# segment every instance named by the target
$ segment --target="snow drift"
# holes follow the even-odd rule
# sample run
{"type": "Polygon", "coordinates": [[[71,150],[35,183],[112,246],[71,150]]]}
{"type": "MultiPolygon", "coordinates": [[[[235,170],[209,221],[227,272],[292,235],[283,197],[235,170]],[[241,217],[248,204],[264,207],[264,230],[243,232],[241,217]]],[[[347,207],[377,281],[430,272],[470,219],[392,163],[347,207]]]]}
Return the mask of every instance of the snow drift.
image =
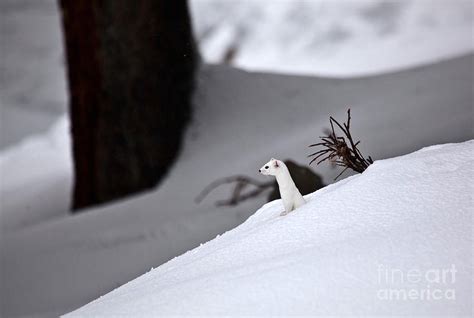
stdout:
{"type": "MultiPolygon", "coordinates": [[[[473,55],[467,56],[398,73],[355,79],[334,79],[252,73],[220,66],[205,66],[199,74],[194,121],[188,132],[182,154],[167,178],[158,189],[109,205],[92,209],[87,212],[72,216],[67,214],[71,182],[69,141],[67,135],[67,121],[60,123],[47,135],[32,139],[1,154],[0,165],[1,181],[16,180],[12,183],[0,182],[0,273],[2,282],[0,290],[1,315],[9,317],[38,316],[58,316],[81,306],[177,256],[242,223],[265,202],[263,197],[226,210],[214,206],[214,201],[228,197],[228,188],[219,189],[198,206],[194,202],[195,197],[210,181],[233,174],[257,175],[257,169],[272,156],[293,159],[301,164],[308,163],[309,147],[327,124],[329,114],[344,119],[349,104],[353,112],[353,134],[362,140],[362,151],[377,159],[388,158],[408,153],[429,145],[452,142],[460,142],[472,139],[472,111],[473,55]],[[58,174],[48,173],[57,168],[58,174]]],[[[340,172],[327,165],[321,165],[314,168],[328,183],[340,172]]]]}
{"type": "Polygon", "coordinates": [[[309,203],[284,217],[278,217],[283,208],[280,200],[266,204],[243,224],[205,244],[178,257],[66,316],[70,317],[107,316],[220,315],[315,315],[319,314],[394,315],[467,315],[471,314],[472,254],[472,212],[474,165],[474,140],[458,144],[449,144],[429,147],[405,156],[375,162],[363,174],[350,177],[307,196],[309,203]],[[398,298],[388,297],[387,290],[401,291],[398,298]],[[418,280],[413,279],[413,273],[418,273],[418,280]]]}

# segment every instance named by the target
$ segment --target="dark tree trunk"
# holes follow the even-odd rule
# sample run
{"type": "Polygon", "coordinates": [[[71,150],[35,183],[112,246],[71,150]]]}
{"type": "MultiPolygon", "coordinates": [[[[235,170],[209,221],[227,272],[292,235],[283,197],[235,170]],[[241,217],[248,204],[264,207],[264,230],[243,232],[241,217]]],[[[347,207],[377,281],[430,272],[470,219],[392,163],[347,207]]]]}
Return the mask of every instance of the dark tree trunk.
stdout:
{"type": "Polygon", "coordinates": [[[179,150],[184,129],[190,118],[193,81],[196,58],[186,0],[104,0],[100,1],[82,0],[60,0],[62,12],[67,55],[75,180],[73,203],[74,210],[115,199],[155,186],[163,177],[175,159],[179,150]]]}

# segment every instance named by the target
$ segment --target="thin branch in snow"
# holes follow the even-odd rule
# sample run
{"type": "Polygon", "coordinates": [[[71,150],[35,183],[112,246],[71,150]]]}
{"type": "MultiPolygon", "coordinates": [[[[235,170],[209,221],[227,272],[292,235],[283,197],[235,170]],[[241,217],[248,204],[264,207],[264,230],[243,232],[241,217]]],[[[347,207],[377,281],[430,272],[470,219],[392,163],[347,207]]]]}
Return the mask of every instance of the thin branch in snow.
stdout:
{"type": "Polygon", "coordinates": [[[252,198],[256,197],[266,190],[269,189],[274,189],[275,185],[275,181],[264,182],[260,182],[256,180],[246,176],[240,175],[234,175],[236,176],[227,177],[216,180],[210,184],[196,197],[195,202],[199,203],[211,192],[218,187],[225,184],[230,184],[235,183],[235,185],[230,198],[226,200],[221,200],[216,202],[216,206],[234,206],[242,202],[252,198]],[[254,187],[254,189],[250,191],[244,192],[250,187],[254,187]]]}

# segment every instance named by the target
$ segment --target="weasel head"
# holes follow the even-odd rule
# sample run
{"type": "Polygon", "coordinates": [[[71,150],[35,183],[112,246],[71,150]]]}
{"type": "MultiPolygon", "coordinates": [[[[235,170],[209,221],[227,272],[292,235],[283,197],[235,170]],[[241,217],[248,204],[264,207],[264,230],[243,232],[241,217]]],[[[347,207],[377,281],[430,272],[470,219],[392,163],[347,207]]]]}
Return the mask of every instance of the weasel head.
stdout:
{"type": "Polygon", "coordinates": [[[285,164],[281,161],[273,158],[271,160],[264,165],[259,170],[260,173],[264,175],[268,175],[275,176],[280,173],[284,165],[285,164]]]}

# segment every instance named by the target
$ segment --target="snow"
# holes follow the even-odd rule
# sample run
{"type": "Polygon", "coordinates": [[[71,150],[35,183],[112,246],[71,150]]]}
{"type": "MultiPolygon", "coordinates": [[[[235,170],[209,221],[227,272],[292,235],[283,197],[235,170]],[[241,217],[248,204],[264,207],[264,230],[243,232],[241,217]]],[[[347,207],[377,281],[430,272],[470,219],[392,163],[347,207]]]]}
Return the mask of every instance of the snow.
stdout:
{"type": "MultiPolygon", "coordinates": [[[[63,54],[56,0],[3,0],[0,4],[0,38],[2,45],[0,92],[0,253],[1,258],[0,315],[9,317],[26,316],[45,317],[58,316],[85,304],[157,266],[242,223],[265,202],[264,197],[230,209],[215,208],[213,201],[227,197],[229,188],[216,191],[200,205],[194,203],[195,196],[210,182],[218,178],[238,173],[258,177],[257,168],[271,157],[291,158],[302,164],[307,163],[308,144],[313,143],[327,124],[329,114],[344,120],[347,107],[352,107],[354,134],[362,140],[363,151],[379,159],[405,154],[428,145],[472,139],[472,108],[473,58],[470,53],[454,58],[472,49],[472,31],[466,31],[473,21],[469,3],[453,1],[435,2],[437,6],[421,5],[419,1],[393,3],[395,15],[389,18],[396,26],[392,31],[376,37],[379,18],[362,21],[360,11],[389,12],[368,1],[348,2],[347,21],[341,18],[342,2],[328,1],[321,6],[326,13],[315,22],[322,24],[321,33],[315,35],[325,50],[305,49],[296,46],[283,25],[293,25],[296,42],[301,43],[299,28],[309,28],[304,19],[296,19],[273,26],[274,34],[286,35],[289,50],[260,42],[238,54],[235,65],[249,68],[324,74],[346,76],[377,73],[377,76],[346,79],[254,73],[222,66],[204,66],[199,70],[193,122],[187,133],[183,152],[168,177],[158,189],[75,215],[69,213],[72,174],[68,119],[65,115],[67,103],[63,54]],[[338,22],[349,23],[352,33],[348,40],[331,42],[323,34],[338,22]],[[422,37],[417,20],[420,15],[433,22],[422,37]],[[425,66],[385,75],[386,70],[403,68],[419,63],[425,66]],[[438,59],[446,60],[440,63],[426,64],[438,59]]],[[[235,31],[235,20],[232,14],[215,26],[224,40],[231,39],[235,31]]],[[[206,60],[212,42],[217,54],[223,47],[220,40],[202,40],[199,44],[206,60]]],[[[330,184],[338,172],[325,166],[312,167],[330,184]]],[[[268,21],[266,12],[255,19],[239,12],[244,9],[235,7],[232,13],[241,15],[242,23],[268,21]]],[[[264,8],[277,16],[284,15],[281,2],[264,8]]],[[[203,16],[193,10],[197,25],[204,24],[213,13],[203,16]]],[[[270,35],[271,28],[257,27],[254,36],[270,35]]],[[[225,11],[234,1],[227,1],[219,4],[225,11]]],[[[209,2],[198,0],[190,4],[207,6],[209,2]]],[[[306,2],[309,14],[313,2],[306,2]]],[[[249,6],[259,6],[254,0],[249,6]]]]}
{"type": "Polygon", "coordinates": [[[0,173],[1,177],[0,190],[0,197],[1,217],[0,228],[2,233],[7,233],[39,223],[48,221],[59,216],[65,216],[70,204],[70,195],[72,187],[72,163],[69,133],[69,122],[64,115],[49,130],[46,134],[30,137],[25,139],[14,147],[10,147],[0,153],[0,173]]]}
{"type": "MultiPolygon", "coordinates": [[[[355,0],[334,1],[330,0],[285,1],[265,0],[253,1],[189,0],[198,47],[206,63],[218,63],[230,48],[239,48],[231,65],[248,70],[337,77],[380,74],[461,56],[474,51],[474,9],[472,0],[399,0],[395,1],[355,0]]],[[[0,4],[0,35],[1,47],[0,70],[0,149],[13,145],[25,137],[45,132],[67,109],[66,77],[57,0],[2,0],[0,4]]]]}
{"type": "MultiPolygon", "coordinates": [[[[182,153],[168,177],[158,189],[113,204],[91,209],[81,214],[70,216],[66,198],[57,201],[59,189],[69,187],[71,175],[65,175],[65,183],[33,182],[27,188],[30,169],[38,170],[38,163],[33,156],[21,160],[10,160],[0,170],[24,176],[25,190],[16,195],[2,195],[2,228],[13,226],[3,221],[15,220],[14,230],[2,231],[2,282],[1,297],[3,314],[10,317],[34,314],[48,316],[63,314],[85,304],[178,255],[240,224],[265,202],[263,197],[234,208],[223,209],[214,206],[213,201],[228,197],[228,187],[215,192],[198,206],[193,200],[208,183],[220,177],[242,173],[259,179],[258,168],[271,157],[291,158],[302,164],[308,163],[309,146],[328,124],[328,114],[344,120],[347,104],[352,106],[354,135],[361,139],[363,151],[377,159],[387,158],[407,153],[428,145],[472,139],[472,71],[472,55],[437,64],[398,73],[358,79],[333,79],[252,73],[225,67],[205,67],[200,71],[193,124],[188,131],[182,153]],[[57,216],[45,222],[21,224],[15,214],[27,205],[32,207],[31,221],[37,215],[53,213],[57,216]],[[29,192],[34,189],[50,200],[38,201],[29,192]],[[20,203],[14,209],[4,209],[11,201],[20,203]],[[50,205],[46,211],[40,210],[47,201],[50,205]]],[[[312,167],[330,183],[339,172],[326,165],[312,167]]],[[[59,124],[57,133],[63,137],[68,126],[59,124]]],[[[57,148],[49,147],[42,150],[58,156],[57,148]]],[[[57,166],[60,170],[69,163],[58,160],[57,166]]],[[[55,145],[46,137],[43,145],[55,145]]],[[[20,149],[13,148],[9,150],[11,156],[20,149]]],[[[21,214],[24,221],[28,215],[21,214]]]]}
{"type": "Polygon", "coordinates": [[[0,48],[1,52],[0,69],[0,150],[14,145],[25,137],[46,132],[67,109],[67,100],[65,70],[59,15],[56,7],[57,1],[51,0],[2,0],[0,4],[0,48]]]}
{"type": "Polygon", "coordinates": [[[250,1],[190,0],[190,6],[194,19],[193,24],[204,60],[209,63],[222,63],[229,49],[235,52],[231,65],[248,70],[284,73],[342,77],[375,74],[407,68],[465,54],[474,50],[473,32],[474,6],[472,0],[419,0],[415,1],[407,0],[390,1],[360,0],[329,1],[325,0],[303,0],[281,1],[270,0],[250,1]]]}
{"type": "Polygon", "coordinates": [[[472,275],[472,231],[474,159],[474,140],[466,142],[429,147],[405,156],[377,161],[362,174],[350,177],[307,196],[308,203],[285,217],[278,217],[283,208],[281,200],[266,204],[240,226],[176,258],[66,316],[71,317],[114,316],[153,317],[175,315],[223,315],[227,316],[254,315],[371,315],[472,315],[471,293],[472,275]],[[379,269],[393,268],[406,273],[414,268],[422,272],[449,268],[454,265],[456,272],[451,279],[427,286],[427,282],[394,281],[393,288],[422,290],[426,288],[455,291],[455,301],[448,299],[430,300],[391,300],[377,299],[378,290],[385,288],[385,280],[380,281],[379,269]]]}

